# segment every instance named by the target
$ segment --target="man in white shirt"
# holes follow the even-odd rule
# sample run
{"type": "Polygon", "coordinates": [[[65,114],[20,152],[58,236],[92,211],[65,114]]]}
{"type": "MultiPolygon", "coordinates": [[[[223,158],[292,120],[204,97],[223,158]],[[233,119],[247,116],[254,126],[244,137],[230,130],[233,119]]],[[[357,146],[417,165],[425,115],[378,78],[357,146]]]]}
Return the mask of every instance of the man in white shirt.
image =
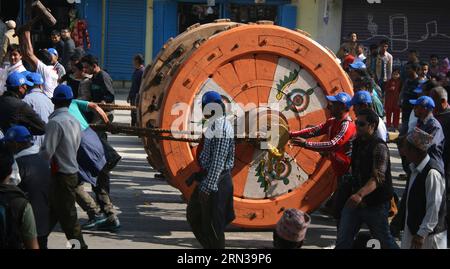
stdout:
{"type": "MultiPolygon", "coordinates": [[[[363,109],[368,109],[366,108],[372,109],[372,99],[371,94],[367,91],[363,91],[361,90],[356,92],[352,99],[352,104],[354,108],[356,114],[358,115],[358,111],[360,111],[363,109]]],[[[383,140],[385,142],[387,141],[388,135],[387,129],[385,124],[382,118],[379,118],[379,123],[376,132],[376,136],[383,140]]]]}
{"type": "Polygon", "coordinates": [[[62,78],[66,73],[66,71],[64,67],[59,61],[59,55],[56,49],[52,48],[48,48],[47,50],[50,54],[52,59],[50,63],[54,66],[54,70],[57,72],[58,76],[58,80],[62,78]]]}
{"type": "Polygon", "coordinates": [[[24,60],[28,62],[34,70],[42,76],[44,80],[44,93],[50,98],[52,98],[54,89],[58,86],[58,75],[54,68],[51,64],[52,56],[47,50],[43,50],[39,51],[39,58],[35,56],[31,40],[31,36],[29,28],[19,32],[19,38],[24,60]]]}
{"type": "Polygon", "coordinates": [[[83,238],[77,215],[77,211],[75,206],[76,198],[76,188],[78,185],[78,175],[79,169],[77,159],[77,152],[81,142],[81,128],[80,124],[68,111],[73,98],[72,89],[66,85],[60,85],[55,90],[55,94],[52,100],[55,106],[55,110],[49,117],[49,121],[46,126],[46,134],[40,150],[40,155],[46,160],[51,161],[51,176],[49,197],[50,213],[50,231],[59,222],[68,240],[77,239],[82,249],[88,248],[83,238]]]}
{"type": "Polygon", "coordinates": [[[410,178],[405,190],[405,197],[401,198],[406,200],[406,206],[403,223],[404,223],[404,232],[401,244],[401,248],[406,249],[443,249],[447,248],[447,230],[445,220],[446,213],[445,184],[443,176],[438,170],[435,160],[431,159],[427,152],[432,143],[433,137],[416,127],[406,138],[401,139],[399,146],[400,154],[405,157],[410,162],[411,174],[410,178]]]}
{"type": "Polygon", "coordinates": [[[379,54],[377,58],[376,69],[376,76],[378,85],[383,89],[384,87],[383,88],[384,83],[388,81],[392,77],[393,65],[393,57],[387,50],[389,46],[388,41],[384,40],[385,41],[380,42],[379,54]]]}
{"type": "Polygon", "coordinates": [[[364,62],[366,59],[367,58],[364,53],[364,45],[360,44],[357,47],[357,56],[355,60],[356,61],[360,61],[364,62]]]}
{"type": "Polygon", "coordinates": [[[9,61],[11,65],[7,68],[7,74],[9,75],[15,72],[17,72],[21,73],[26,71],[26,69],[23,64],[22,60],[23,56],[22,55],[22,51],[19,45],[15,44],[12,44],[8,49],[8,51],[9,61]]]}

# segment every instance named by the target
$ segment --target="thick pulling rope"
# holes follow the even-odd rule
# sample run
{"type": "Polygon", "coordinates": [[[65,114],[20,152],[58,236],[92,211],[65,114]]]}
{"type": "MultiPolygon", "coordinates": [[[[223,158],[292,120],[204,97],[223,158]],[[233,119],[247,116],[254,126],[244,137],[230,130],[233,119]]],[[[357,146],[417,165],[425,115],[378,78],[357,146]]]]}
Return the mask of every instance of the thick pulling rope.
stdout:
{"type": "MultiPolygon", "coordinates": [[[[160,140],[166,140],[183,142],[196,143],[201,142],[202,138],[173,137],[173,135],[177,134],[184,135],[192,135],[201,136],[202,133],[190,131],[180,131],[164,129],[154,128],[146,128],[134,127],[125,125],[113,124],[91,124],[90,127],[97,131],[102,131],[109,132],[113,134],[123,134],[142,137],[147,137],[160,140]],[[166,133],[172,135],[161,135],[166,133]]],[[[233,139],[235,139],[237,143],[253,143],[264,142],[268,140],[260,137],[241,137],[237,136],[233,139]]]]}
{"type": "Polygon", "coordinates": [[[135,110],[138,108],[135,106],[124,105],[108,104],[100,103],[96,103],[99,107],[105,110],[135,110]]]}

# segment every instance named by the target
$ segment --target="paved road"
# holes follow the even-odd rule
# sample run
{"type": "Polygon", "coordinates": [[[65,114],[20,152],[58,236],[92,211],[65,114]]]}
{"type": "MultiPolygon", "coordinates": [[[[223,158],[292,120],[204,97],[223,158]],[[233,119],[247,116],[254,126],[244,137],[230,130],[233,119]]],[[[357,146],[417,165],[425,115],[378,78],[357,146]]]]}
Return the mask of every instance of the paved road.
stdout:
{"type": "MultiPolygon", "coordinates": [[[[181,193],[161,180],[155,178],[155,171],[147,163],[145,153],[139,139],[135,137],[128,137],[117,135],[110,135],[110,141],[123,157],[111,177],[111,193],[113,201],[119,213],[122,228],[119,233],[113,233],[94,231],[84,233],[87,244],[93,249],[147,249],[156,248],[160,249],[175,248],[200,248],[192,233],[186,220],[185,213],[186,205],[180,197],[181,193]]],[[[230,227],[226,234],[226,248],[272,248],[272,232],[268,230],[245,230],[235,227],[230,227]]],[[[325,248],[334,244],[336,234],[334,221],[330,218],[317,212],[312,215],[312,223],[308,231],[304,246],[304,248],[325,248]]],[[[396,180],[401,170],[401,166],[397,151],[394,145],[390,145],[392,169],[396,190],[401,192],[405,183],[396,180]]],[[[49,248],[59,249],[67,247],[64,234],[58,229],[49,237],[49,248]]],[[[123,111],[117,111],[115,121],[126,123],[130,122],[129,112],[123,111]]],[[[79,217],[82,223],[87,220],[87,215],[78,208],[79,217]]],[[[118,100],[124,100],[126,96],[120,95],[118,100]]]]}

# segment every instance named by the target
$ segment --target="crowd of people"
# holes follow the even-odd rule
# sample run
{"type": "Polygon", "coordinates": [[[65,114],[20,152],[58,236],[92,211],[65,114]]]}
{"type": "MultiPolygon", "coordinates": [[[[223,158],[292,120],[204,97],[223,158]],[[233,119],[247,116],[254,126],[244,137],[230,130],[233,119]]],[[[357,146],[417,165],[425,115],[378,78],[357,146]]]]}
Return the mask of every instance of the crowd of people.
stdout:
{"type": "MultiPolygon", "coordinates": [[[[366,225],[370,232],[369,237],[379,240],[382,248],[447,248],[447,227],[448,181],[450,177],[450,109],[448,102],[450,67],[448,59],[431,55],[428,62],[419,61],[418,51],[409,51],[407,64],[395,67],[387,40],[371,45],[368,50],[358,42],[356,33],[351,33],[351,40],[343,45],[337,54],[354,85],[354,96],[342,92],[327,98],[330,117],[324,124],[290,132],[290,145],[318,152],[327,152],[338,183],[337,190],[325,205],[336,220],[337,234],[336,249],[353,249],[361,228],[366,225]],[[397,143],[406,179],[406,186],[400,201],[394,190],[388,142],[397,143]],[[327,139],[317,142],[308,139],[326,134],[327,139]],[[388,132],[398,132],[398,137],[393,142],[388,132]],[[403,230],[400,247],[395,241],[403,230]]],[[[117,232],[121,226],[110,196],[110,172],[122,158],[108,142],[106,133],[91,130],[90,123],[109,123],[113,121],[113,112],[100,109],[98,103],[115,103],[115,95],[111,76],[99,66],[98,59],[76,47],[67,29],[52,32],[51,39],[54,47],[40,50],[35,55],[29,28],[19,30],[17,39],[10,39],[4,55],[10,64],[7,68],[6,90],[0,97],[0,207],[1,219],[0,248],[47,248],[48,237],[58,222],[68,240],[78,240],[82,248],[88,247],[83,238],[82,229],[96,229],[117,232]],[[81,226],[77,218],[76,203],[87,213],[89,220],[81,226]],[[90,184],[95,195],[95,200],[84,188],[84,184],[90,184]]],[[[202,96],[202,106],[206,120],[211,118],[206,130],[198,160],[201,169],[186,182],[198,182],[187,207],[187,219],[196,238],[204,248],[225,248],[225,227],[234,220],[232,170],[234,166],[235,144],[233,127],[226,117],[226,107],[219,92],[209,91],[202,96]]],[[[297,209],[285,210],[273,233],[274,248],[302,248],[311,216],[297,209]]],[[[138,54],[133,60],[135,71],[132,77],[133,82],[127,99],[132,105],[136,105],[144,68],[144,58],[138,54]]],[[[136,114],[132,114],[132,125],[136,125],[136,114]]],[[[16,25],[9,23],[12,31],[16,25]]]]}
{"type": "Polygon", "coordinates": [[[343,44],[337,54],[341,61],[343,69],[347,72],[353,83],[354,89],[354,96],[343,93],[327,97],[332,118],[322,125],[291,133],[292,144],[315,151],[331,151],[331,161],[339,184],[336,192],[330,200],[331,210],[337,221],[337,234],[336,249],[346,249],[354,247],[358,232],[364,223],[370,231],[370,236],[380,241],[382,248],[399,248],[394,239],[403,231],[400,248],[447,248],[448,196],[449,190],[447,186],[450,176],[450,108],[448,104],[450,69],[448,58],[439,59],[438,55],[430,55],[429,62],[421,61],[418,52],[414,50],[408,52],[408,61],[402,66],[393,67],[393,57],[388,51],[390,44],[386,41],[370,45],[367,55],[364,45],[358,43],[356,33],[351,33],[349,42],[343,44]],[[386,142],[396,142],[405,174],[399,176],[406,179],[406,186],[400,202],[393,189],[389,149],[386,142]],[[305,139],[323,134],[329,134],[329,141],[317,142],[310,142],[305,139]],[[350,119],[349,110],[352,105],[357,119],[350,119]],[[391,140],[388,131],[398,132],[398,138],[391,140]]]}
{"type": "MultiPolygon", "coordinates": [[[[325,205],[325,212],[331,213],[336,220],[337,237],[335,249],[367,248],[368,239],[377,239],[383,249],[438,249],[447,248],[448,196],[447,184],[450,177],[450,108],[448,104],[449,72],[448,59],[444,58],[439,65],[437,55],[430,56],[430,63],[421,62],[416,51],[410,51],[407,63],[401,67],[393,67],[393,56],[388,52],[389,44],[386,40],[370,47],[369,55],[365,54],[365,47],[357,43],[357,35],[353,32],[350,42],[344,44],[337,54],[341,59],[342,66],[352,80],[354,95],[342,92],[335,95],[326,97],[331,117],[322,124],[290,132],[290,145],[318,152],[326,152],[338,183],[337,190],[325,205]],[[406,185],[400,201],[394,189],[388,142],[396,142],[406,176],[406,185]],[[324,135],[326,139],[319,142],[307,139],[324,135]],[[365,224],[371,233],[358,233],[365,224]],[[403,230],[400,247],[394,239],[399,236],[403,230]],[[398,133],[396,139],[391,140],[389,131],[398,133]],[[352,117],[351,108],[356,116],[352,117]]],[[[223,113],[209,125],[206,133],[215,132],[223,135],[215,139],[206,138],[198,162],[203,170],[194,174],[192,180],[200,182],[194,191],[187,209],[187,218],[198,241],[206,248],[224,248],[224,227],[235,218],[231,201],[233,188],[228,183],[229,172],[233,165],[234,140],[227,135],[232,127],[225,123],[223,113]]],[[[295,208],[291,208],[284,211],[273,232],[274,248],[301,248],[307,235],[306,231],[312,219],[309,215],[295,208]]],[[[218,104],[222,107],[208,113],[213,115],[226,110],[218,92],[208,92],[203,95],[202,105],[218,104]]]]}
{"type": "MultiPolygon", "coordinates": [[[[394,66],[394,58],[389,52],[389,42],[384,40],[367,48],[358,42],[357,33],[350,33],[348,42],[343,43],[336,55],[353,83],[354,96],[343,93],[327,97],[331,117],[323,124],[290,133],[292,145],[319,152],[328,152],[338,184],[337,190],[325,205],[322,212],[330,214],[336,219],[337,237],[335,249],[366,248],[369,239],[378,239],[381,248],[392,249],[447,249],[448,235],[447,231],[448,217],[450,166],[450,107],[448,103],[448,93],[450,89],[450,67],[448,58],[430,54],[428,61],[420,60],[418,50],[408,51],[408,61],[401,66],[394,66]],[[400,201],[393,187],[388,141],[396,143],[402,160],[402,166],[405,173],[400,175],[398,179],[406,179],[406,185],[400,201]],[[306,139],[328,134],[326,141],[313,142],[306,139]],[[400,247],[394,240],[403,231],[400,247]],[[359,232],[363,224],[369,229],[369,233],[359,232]],[[356,116],[355,120],[349,116],[351,106],[356,116]],[[391,140],[389,132],[397,138],[391,140]]],[[[274,234],[274,246],[281,248],[298,248],[302,245],[307,227],[306,214],[296,209],[291,209],[281,217],[274,234]]]]}
{"type": "MultiPolygon", "coordinates": [[[[81,231],[95,229],[116,232],[121,228],[110,194],[110,172],[115,168],[121,157],[108,142],[106,133],[94,131],[89,125],[93,123],[109,123],[113,121],[113,111],[103,111],[97,103],[115,103],[115,96],[112,80],[108,73],[101,69],[95,56],[85,54],[82,48],[76,48],[67,28],[59,32],[53,31],[51,37],[53,47],[39,50],[35,55],[29,28],[14,31],[15,23],[7,23],[11,31],[17,33],[17,38],[9,40],[3,59],[6,74],[5,90],[0,93],[0,248],[12,248],[47,249],[49,235],[59,223],[68,240],[78,240],[81,248],[87,248],[81,231]],[[77,216],[76,203],[86,212],[89,218],[86,223],[80,224],[77,216]],[[84,184],[91,184],[95,199],[84,188],[84,184]]],[[[143,64],[142,56],[137,56],[140,68],[143,64]]],[[[136,94],[129,99],[136,98],[136,94]]]]}

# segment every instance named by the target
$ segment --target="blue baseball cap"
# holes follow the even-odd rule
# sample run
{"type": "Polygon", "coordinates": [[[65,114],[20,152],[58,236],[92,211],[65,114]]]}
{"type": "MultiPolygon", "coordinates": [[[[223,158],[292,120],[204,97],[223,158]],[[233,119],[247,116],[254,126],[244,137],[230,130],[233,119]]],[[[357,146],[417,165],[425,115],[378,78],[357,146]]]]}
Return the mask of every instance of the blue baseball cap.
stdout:
{"type": "Polygon", "coordinates": [[[214,91],[207,91],[202,97],[202,106],[205,106],[211,103],[218,103],[218,104],[222,103],[222,98],[220,94],[214,91]]]}
{"type": "Polygon", "coordinates": [[[371,94],[367,91],[361,90],[356,92],[352,99],[352,105],[365,104],[372,104],[372,99],[371,94]]]}
{"type": "Polygon", "coordinates": [[[428,96],[421,96],[421,97],[415,100],[410,100],[409,102],[414,105],[417,106],[422,106],[430,110],[432,110],[435,108],[435,104],[432,98],[428,96]]]}
{"type": "Polygon", "coordinates": [[[350,67],[353,69],[357,69],[357,70],[361,69],[365,69],[367,68],[364,62],[360,61],[356,61],[349,65],[351,66],[350,67]]]}
{"type": "Polygon", "coordinates": [[[422,87],[420,85],[414,89],[413,92],[419,94],[421,94],[423,91],[422,87]]]}
{"type": "Polygon", "coordinates": [[[351,100],[352,100],[351,96],[344,92],[340,93],[336,94],[338,95],[330,96],[326,96],[327,99],[331,102],[339,102],[345,104],[347,108],[350,108],[351,106],[351,100]]]}
{"type": "Polygon", "coordinates": [[[12,72],[7,78],[6,83],[6,87],[19,87],[24,85],[31,86],[29,87],[33,86],[33,83],[27,80],[25,76],[22,74],[18,72],[12,72]]]}
{"type": "Polygon", "coordinates": [[[53,48],[48,48],[47,51],[51,54],[55,56],[59,56],[57,50],[53,48]]]}
{"type": "Polygon", "coordinates": [[[73,94],[72,89],[70,86],[64,85],[58,85],[60,86],[56,87],[54,91],[52,100],[63,101],[68,100],[66,101],[74,99],[73,98],[73,94]]]}
{"type": "Polygon", "coordinates": [[[2,141],[9,142],[31,142],[32,138],[32,136],[28,129],[25,127],[20,125],[16,125],[8,129],[2,141]]]}
{"type": "Polygon", "coordinates": [[[31,72],[27,70],[20,73],[26,77],[30,74],[33,72],[31,72]]]}
{"type": "Polygon", "coordinates": [[[34,85],[43,85],[44,83],[43,76],[42,78],[41,74],[37,73],[31,73],[26,76],[27,80],[31,81],[34,85]]]}

